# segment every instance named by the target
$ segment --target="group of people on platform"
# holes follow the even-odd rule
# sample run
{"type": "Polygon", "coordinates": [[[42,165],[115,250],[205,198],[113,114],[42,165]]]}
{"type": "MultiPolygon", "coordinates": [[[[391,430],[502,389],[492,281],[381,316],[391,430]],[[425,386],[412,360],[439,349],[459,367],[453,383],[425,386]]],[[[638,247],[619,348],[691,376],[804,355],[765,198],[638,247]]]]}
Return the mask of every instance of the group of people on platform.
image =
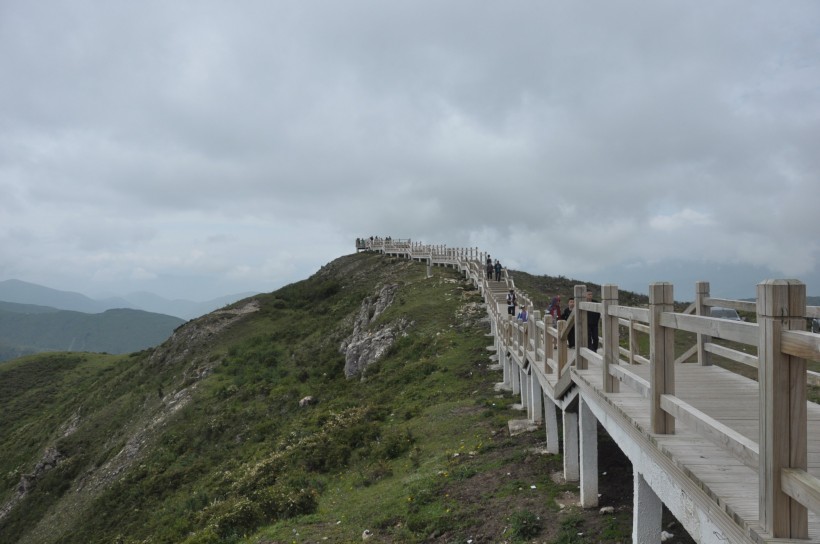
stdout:
{"type": "MultiPolygon", "coordinates": [[[[568,320],[575,307],[575,298],[571,296],[568,300],[568,306],[562,310],[561,307],[561,296],[553,296],[545,312],[545,317],[549,315],[552,321],[552,325],[555,326],[559,320],[568,320]]],[[[597,312],[587,311],[587,347],[591,350],[597,352],[599,345],[599,330],[600,314],[597,312]]],[[[515,315],[517,320],[524,322],[528,322],[528,313],[526,305],[522,305],[518,314],[516,314],[517,298],[513,288],[511,288],[507,296],[508,315],[515,315]]],[[[571,350],[575,348],[575,333],[573,325],[568,332],[567,336],[568,346],[571,350]]],[[[595,302],[592,291],[587,291],[584,299],[588,302],[595,302]]]]}
{"type": "MultiPolygon", "coordinates": [[[[376,243],[381,243],[382,241],[387,242],[391,242],[392,238],[388,236],[388,237],[369,236],[369,240],[371,244],[376,243]]],[[[361,245],[365,245],[368,239],[364,238],[356,238],[356,244],[358,248],[361,245]]]]}
{"type": "Polygon", "coordinates": [[[498,259],[492,260],[491,256],[488,253],[486,260],[486,277],[490,280],[501,281],[501,276],[502,266],[498,259]]]}

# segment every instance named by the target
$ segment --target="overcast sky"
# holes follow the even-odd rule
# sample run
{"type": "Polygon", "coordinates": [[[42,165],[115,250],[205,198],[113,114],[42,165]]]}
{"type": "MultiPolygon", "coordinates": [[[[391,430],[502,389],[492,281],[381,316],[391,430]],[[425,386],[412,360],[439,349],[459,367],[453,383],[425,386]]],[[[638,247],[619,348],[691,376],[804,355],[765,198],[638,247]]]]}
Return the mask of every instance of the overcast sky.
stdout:
{"type": "Polygon", "coordinates": [[[691,299],[695,280],[711,280],[713,296],[753,297],[755,284],[769,277],[802,279],[812,295],[820,295],[820,7],[817,0],[715,1],[423,1],[229,1],[7,0],[0,5],[0,279],[14,278],[96,296],[146,290],[165,296],[203,300],[234,292],[271,290],[306,277],[332,259],[353,252],[355,237],[377,235],[485,249],[507,266],[538,274],[562,275],[644,292],[651,281],[675,281],[677,299],[691,299]]]}

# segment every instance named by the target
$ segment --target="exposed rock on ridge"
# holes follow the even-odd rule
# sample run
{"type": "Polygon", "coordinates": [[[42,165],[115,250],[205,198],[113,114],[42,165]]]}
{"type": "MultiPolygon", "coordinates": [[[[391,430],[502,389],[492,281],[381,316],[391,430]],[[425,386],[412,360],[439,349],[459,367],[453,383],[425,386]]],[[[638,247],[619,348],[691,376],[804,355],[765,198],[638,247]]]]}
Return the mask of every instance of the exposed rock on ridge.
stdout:
{"type": "Polygon", "coordinates": [[[364,373],[367,367],[377,361],[390,347],[398,336],[402,334],[407,327],[406,320],[400,319],[388,325],[384,325],[375,331],[369,330],[369,325],[377,319],[392,303],[399,288],[398,284],[389,284],[382,287],[374,297],[368,297],[363,301],[361,309],[355,319],[352,334],[343,341],[339,351],[345,355],[345,377],[350,378],[364,373]]]}

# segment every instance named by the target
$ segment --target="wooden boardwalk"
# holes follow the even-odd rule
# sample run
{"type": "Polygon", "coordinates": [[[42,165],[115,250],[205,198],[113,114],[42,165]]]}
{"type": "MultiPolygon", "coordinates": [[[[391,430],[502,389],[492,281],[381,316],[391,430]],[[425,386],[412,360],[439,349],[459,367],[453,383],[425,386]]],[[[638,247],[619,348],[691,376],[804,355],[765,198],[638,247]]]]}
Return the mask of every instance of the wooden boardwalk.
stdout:
{"type": "MultiPolygon", "coordinates": [[[[633,542],[660,542],[661,503],[667,507],[697,542],[820,542],[820,406],[806,401],[806,360],[820,360],[820,335],[804,332],[806,317],[820,317],[820,308],[805,306],[805,286],[792,280],[769,281],[758,285],[758,303],[711,298],[707,282],[697,284],[697,300],[683,313],[674,312],[671,284],[652,284],[648,309],[619,306],[617,286],[603,286],[602,302],[580,302],[566,323],[543,319],[536,310],[525,324],[508,315],[504,296],[515,284],[505,271],[501,282],[487,280],[484,262],[488,256],[474,248],[449,248],[396,240],[359,240],[356,247],[458,268],[479,287],[487,303],[496,352],[503,371],[502,386],[517,394],[533,423],[544,421],[548,451],[563,453],[565,478],[580,481],[582,507],[597,507],[597,423],[604,428],[632,462],[635,479],[633,542]],[[601,343],[598,351],[568,349],[567,338],[574,327],[578,346],[587,346],[587,320],[591,311],[601,316],[601,343]],[[726,306],[757,313],[757,323],[731,322],[709,317],[709,306],[726,306]],[[709,363],[712,353],[758,368],[758,382],[709,363]],[[676,360],[673,335],[677,329],[696,334],[697,342],[676,360]],[[736,351],[713,341],[716,337],[751,346],[757,355],[736,351]],[[650,335],[649,355],[636,353],[632,335],[650,335]]],[[[583,300],[585,286],[575,286],[575,300],[583,300]]],[[[525,293],[517,292],[520,303],[534,307],[525,293]]]]}
{"type": "MultiPolygon", "coordinates": [[[[749,534],[763,534],[759,525],[758,472],[747,466],[724,448],[703,437],[683,422],[679,422],[673,435],[651,434],[647,400],[642,393],[633,391],[614,393],[604,393],[600,372],[596,369],[574,372],[577,380],[611,406],[611,410],[637,429],[691,479],[749,534]]],[[[676,366],[676,396],[702,412],[753,441],[759,438],[759,396],[757,382],[736,374],[717,366],[703,366],[692,363],[681,363],[676,366]]],[[[820,406],[812,403],[808,405],[809,417],[808,471],[816,477],[820,477],[820,406]]],[[[809,512],[809,536],[811,541],[820,542],[820,516],[809,512]]],[[[635,365],[631,371],[647,380],[650,368],[646,365],[635,365]]]]}

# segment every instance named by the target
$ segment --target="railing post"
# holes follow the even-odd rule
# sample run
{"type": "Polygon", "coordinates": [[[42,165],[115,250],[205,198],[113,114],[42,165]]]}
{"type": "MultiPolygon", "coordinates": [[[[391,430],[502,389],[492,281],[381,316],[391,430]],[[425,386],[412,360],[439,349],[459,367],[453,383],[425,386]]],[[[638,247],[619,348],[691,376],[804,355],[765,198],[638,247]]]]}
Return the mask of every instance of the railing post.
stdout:
{"type": "MultiPolygon", "coordinates": [[[[540,318],[540,311],[535,310],[530,313],[528,321],[530,329],[529,337],[533,340],[534,362],[535,363],[542,361],[538,353],[542,337],[538,333],[537,324],[540,318]]],[[[545,354],[545,349],[541,351],[545,354]]]]}
{"type": "Polygon", "coordinates": [[[548,362],[549,359],[553,358],[553,341],[549,334],[550,323],[547,322],[553,320],[549,314],[545,314],[544,319],[544,332],[543,336],[544,348],[544,372],[548,374],[554,372],[548,362]]]}
{"type": "Polygon", "coordinates": [[[804,284],[796,280],[767,280],[757,286],[757,306],[759,338],[758,357],[758,377],[760,392],[760,438],[759,443],[760,521],[763,528],[775,538],[792,539],[808,539],[808,516],[806,508],[783,492],[781,486],[782,468],[807,469],[807,427],[806,360],[783,354],[780,348],[782,330],[805,330],[806,289],[804,284]]]}
{"type": "Polygon", "coordinates": [[[649,296],[650,362],[650,413],[652,432],[659,434],[674,434],[675,428],[675,421],[673,417],[662,409],[660,404],[661,394],[675,394],[674,357],[674,330],[661,326],[660,319],[662,313],[674,311],[673,287],[671,283],[659,282],[650,285],[649,296]]]}
{"type": "MultiPolygon", "coordinates": [[[[562,374],[568,358],[567,347],[567,343],[564,341],[558,340],[557,343],[558,348],[557,369],[557,377],[560,378],[562,374]]],[[[557,328],[559,339],[562,337],[566,327],[566,320],[559,320],[557,328]]]]}
{"type": "MultiPolygon", "coordinates": [[[[696,283],[696,297],[695,301],[696,309],[696,315],[703,316],[710,316],[709,309],[704,302],[705,298],[710,297],[710,282],[700,281],[696,283]]],[[[705,344],[711,342],[710,336],[697,333],[697,353],[698,363],[704,366],[712,365],[710,355],[705,349],[705,344]]]]}
{"type": "Polygon", "coordinates": [[[575,354],[576,352],[575,364],[576,368],[580,370],[589,368],[587,362],[581,355],[581,349],[588,347],[587,312],[580,309],[580,303],[585,301],[586,285],[574,285],[575,311],[575,323],[574,327],[575,343],[575,354]]]}
{"type": "Polygon", "coordinates": [[[618,392],[620,381],[610,374],[609,369],[610,365],[617,365],[620,358],[619,351],[619,322],[618,317],[608,315],[610,307],[617,306],[619,302],[619,291],[616,285],[607,284],[602,286],[602,331],[604,336],[603,345],[603,383],[605,392],[618,392]]]}
{"type": "Polygon", "coordinates": [[[630,318],[629,321],[629,361],[628,361],[630,365],[635,364],[635,355],[638,351],[638,346],[634,326],[634,320],[630,318]]]}

